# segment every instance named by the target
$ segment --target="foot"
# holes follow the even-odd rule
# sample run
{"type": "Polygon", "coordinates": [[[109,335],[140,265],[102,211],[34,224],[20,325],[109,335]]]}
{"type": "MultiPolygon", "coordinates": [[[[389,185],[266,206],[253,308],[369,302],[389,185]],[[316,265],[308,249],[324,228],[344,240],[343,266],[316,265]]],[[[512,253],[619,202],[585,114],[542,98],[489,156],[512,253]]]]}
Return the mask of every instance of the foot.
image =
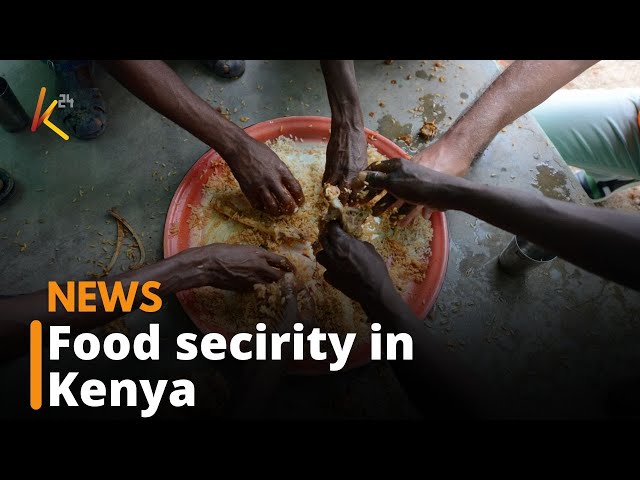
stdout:
{"type": "Polygon", "coordinates": [[[574,173],[576,177],[589,197],[596,203],[604,200],[617,190],[626,186],[637,183],[635,180],[623,180],[597,181],[583,170],[580,170],[574,173]]]}
{"type": "Polygon", "coordinates": [[[66,68],[63,63],[56,63],[58,90],[59,94],[68,94],[68,98],[73,100],[60,109],[63,121],[68,130],[76,137],[85,140],[96,138],[104,132],[107,124],[106,106],[100,90],[95,87],[91,70],[92,66],[90,62],[66,68]]]}
{"type": "Polygon", "coordinates": [[[236,78],[242,76],[245,71],[245,60],[204,60],[204,63],[217,75],[223,78],[236,78]]]}

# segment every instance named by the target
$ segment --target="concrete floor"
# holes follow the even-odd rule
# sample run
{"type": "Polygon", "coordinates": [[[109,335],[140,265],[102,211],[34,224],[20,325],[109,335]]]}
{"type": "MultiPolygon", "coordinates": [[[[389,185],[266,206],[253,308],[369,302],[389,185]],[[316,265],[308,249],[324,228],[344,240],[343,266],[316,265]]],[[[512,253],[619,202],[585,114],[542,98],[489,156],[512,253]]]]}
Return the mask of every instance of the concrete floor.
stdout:
{"type": "MultiPolygon", "coordinates": [[[[505,417],[603,416],[603,401],[608,390],[618,382],[640,376],[640,294],[589,274],[559,259],[522,277],[508,277],[496,268],[496,258],[512,235],[460,212],[447,212],[452,246],[446,281],[436,306],[424,322],[425,331],[435,335],[490,389],[499,393],[505,417]]],[[[115,239],[116,229],[105,212],[114,205],[144,236],[148,262],[162,258],[162,236],[165,212],[181,178],[208,147],[137,100],[99,69],[96,79],[108,102],[109,124],[105,135],[88,143],[71,138],[67,143],[47,129],[10,134],[0,131],[0,166],[16,177],[17,193],[0,208],[0,295],[18,294],[44,288],[47,280],[81,279],[98,270],[94,262],[109,260],[113,248],[102,241],[115,239]]],[[[443,131],[499,72],[493,61],[438,61],[443,66],[434,70],[434,61],[397,61],[389,66],[380,61],[363,61],[356,64],[366,126],[392,138],[404,133],[417,134],[423,115],[436,120],[443,131]],[[425,113],[408,112],[422,106],[425,113]]],[[[290,115],[330,115],[319,66],[315,61],[250,61],[245,75],[237,81],[218,80],[193,61],[170,63],[191,88],[213,105],[229,108],[232,120],[244,126],[275,117],[290,115]]],[[[377,363],[352,371],[316,378],[288,377],[268,409],[276,417],[340,417],[413,418],[417,416],[386,363],[377,363]]],[[[157,414],[170,416],[219,414],[228,400],[229,367],[204,361],[197,365],[172,363],[177,333],[196,330],[173,297],[157,315],[134,313],[126,318],[126,326],[133,335],[154,321],[161,324],[165,360],[151,366],[143,362],[74,362],[71,358],[60,360],[59,371],[80,369],[88,378],[109,369],[108,378],[179,378],[187,375],[195,379],[198,407],[185,412],[169,408],[157,414]]],[[[538,191],[549,196],[585,203],[587,199],[533,119],[524,116],[499,134],[468,175],[474,181],[538,191]]],[[[43,63],[32,61],[0,61],[0,74],[4,75],[29,114],[33,111],[40,86],[48,86],[47,104],[53,99],[54,76],[43,63]]],[[[0,367],[0,382],[11,395],[0,396],[0,416],[33,415],[28,406],[28,361],[23,358],[0,367]]],[[[36,415],[138,417],[138,409],[44,409],[36,415]]],[[[114,271],[130,263],[124,259],[114,271]]]]}

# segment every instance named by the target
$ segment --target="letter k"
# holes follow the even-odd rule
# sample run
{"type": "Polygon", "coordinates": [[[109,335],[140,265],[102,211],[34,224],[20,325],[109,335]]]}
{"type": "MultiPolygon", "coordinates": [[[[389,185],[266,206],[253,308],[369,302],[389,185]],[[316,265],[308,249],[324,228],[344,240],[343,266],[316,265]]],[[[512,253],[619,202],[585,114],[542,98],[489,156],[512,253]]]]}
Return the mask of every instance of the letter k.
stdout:
{"type": "Polygon", "coordinates": [[[31,131],[35,132],[39,126],[43,123],[65,140],[69,140],[69,136],[61,130],[49,120],[51,114],[57,103],[57,100],[54,100],[44,113],[40,117],[40,114],[46,92],[46,88],[42,86],[39,96],[32,124],[31,131]]]}

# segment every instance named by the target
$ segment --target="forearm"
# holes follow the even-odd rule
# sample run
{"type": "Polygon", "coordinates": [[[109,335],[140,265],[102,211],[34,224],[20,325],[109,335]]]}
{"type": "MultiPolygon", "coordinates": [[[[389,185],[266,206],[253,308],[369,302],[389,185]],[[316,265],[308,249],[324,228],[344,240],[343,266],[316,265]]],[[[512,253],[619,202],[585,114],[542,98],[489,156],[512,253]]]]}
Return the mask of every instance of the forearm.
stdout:
{"type": "Polygon", "coordinates": [[[466,182],[460,193],[460,203],[456,209],[462,210],[507,231],[520,235],[576,265],[604,277],[640,291],[640,282],[632,259],[637,257],[640,246],[640,218],[634,214],[594,207],[585,207],[517,190],[484,186],[466,182]]]}
{"type": "Polygon", "coordinates": [[[595,63],[597,61],[571,60],[521,60],[513,63],[498,77],[442,137],[464,150],[469,161],[476,157],[491,141],[500,130],[541,103],[552,94],[595,63]]]}
{"type": "Polygon", "coordinates": [[[324,77],[331,110],[333,125],[347,125],[353,128],[364,131],[364,126],[362,112],[360,105],[355,72],[354,64],[352,60],[323,60],[321,63],[322,70],[324,77]]]}
{"type": "Polygon", "coordinates": [[[220,153],[223,157],[233,149],[236,142],[241,141],[245,134],[242,129],[226,119],[192,91],[166,63],[158,60],[120,60],[101,62],[111,75],[132,93],[152,108],[192,134],[220,153]]]}
{"type": "Polygon", "coordinates": [[[413,360],[401,360],[400,351],[396,352],[398,360],[389,361],[398,379],[416,407],[428,416],[437,411],[447,415],[476,415],[487,412],[486,401],[483,397],[482,388],[471,375],[460,366],[443,344],[435,339],[393,287],[387,289],[380,300],[367,302],[367,306],[363,305],[371,322],[381,323],[383,333],[408,333],[413,341],[413,360]]]}
{"type": "MultiPolygon", "coordinates": [[[[70,325],[73,332],[85,331],[104,324],[124,314],[121,310],[106,312],[99,295],[95,298],[96,312],[66,312],[59,304],[56,312],[48,312],[48,289],[32,293],[0,299],[0,310],[2,317],[0,324],[0,358],[9,358],[23,353],[28,346],[28,342],[22,341],[28,338],[30,321],[39,319],[46,325],[70,325]]],[[[152,265],[146,266],[140,269],[105,279],[107,288],[110,293],[115,282],[121,282],[126,295],[133,280],[139,282],[132,308],[137,309],[144,299],[141,293],[141,286],[148,281],[160,281],[160,287],[157,293],[161,297],[196,285],[199,281],[192,275],[187,276],[184,272],[193,271],[193,261],[180,254],[152,265]]]]}

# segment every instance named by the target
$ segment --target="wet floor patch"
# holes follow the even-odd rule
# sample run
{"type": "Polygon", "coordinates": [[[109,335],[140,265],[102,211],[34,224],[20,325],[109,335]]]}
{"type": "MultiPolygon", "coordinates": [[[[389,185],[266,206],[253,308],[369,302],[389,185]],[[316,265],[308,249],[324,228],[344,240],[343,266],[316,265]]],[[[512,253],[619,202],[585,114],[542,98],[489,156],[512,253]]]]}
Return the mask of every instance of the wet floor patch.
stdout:
{"type": "Polygon", "coordinates": [[[536,180],[531,184],[543,193],[547,197],[560,200],[568,200],[570,197],[570,191],[567,185],[567,178],[564,172],[554,169],[548,165],[542,164],[536,167],[537,171],[536,180]]]}
{"type": "Polygon", "coordinates": [[[395,141],[398,137],[405,135],[411,135],[412,127],[411,123],[402,124],[395,119],[392,115],[388,114],[378,120],[378,126],[377,130],[381,135],[395,141]]]}
{"type": "Polygon", "coordinates": [[[434,121],[436,123],[441,122],[445,118],[446,114],[445,108],[443,104],[439,103],[439,99],[432,94],[427,94],[419,99],[419,105],[422,111],[425,118],[430,121],[434,121]]]}

